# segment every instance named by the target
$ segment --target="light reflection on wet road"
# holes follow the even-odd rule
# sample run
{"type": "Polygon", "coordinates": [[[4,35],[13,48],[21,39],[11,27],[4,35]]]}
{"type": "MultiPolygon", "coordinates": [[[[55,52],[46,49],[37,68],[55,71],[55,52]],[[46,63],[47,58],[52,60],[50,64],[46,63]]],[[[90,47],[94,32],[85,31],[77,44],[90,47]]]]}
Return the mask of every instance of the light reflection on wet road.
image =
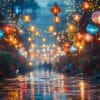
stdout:
{"type": "Polygon", "coordinates": [[[5,82],[1,82],[0,85],[0,100],[100,100],[100,85],[98,86],[93,84],[89,84],[88,81],[84,80],[85,79],[80,78],[65,76],[63,74],[59,74],[55,72],[52,71],[50,74],[49,71],[46,71],[46,72],[42,70],[36,70],[32,72],[31,72],[24,76],[20,76],[12,80],[12,83],[11,80],[5,82]]]}

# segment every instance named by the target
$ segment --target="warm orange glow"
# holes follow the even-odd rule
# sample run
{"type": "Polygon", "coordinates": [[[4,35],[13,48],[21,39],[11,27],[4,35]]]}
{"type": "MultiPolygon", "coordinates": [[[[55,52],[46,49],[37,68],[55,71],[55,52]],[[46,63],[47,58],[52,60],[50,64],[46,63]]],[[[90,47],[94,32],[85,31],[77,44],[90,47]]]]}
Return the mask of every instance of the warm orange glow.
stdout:
{"type": "Polygon", "coordinates": [[[32,38],[30,37],[27,39],[30,43],[32,40],[32,38]]]}
{"type": "Polygon", "coordinates": [[[41,33],[37,31],[35,34],[35,36],[39,36],[40,34],[41,33]]]}
{"type": "Polygon", "coordinates": [[[2,27],[2,31],[3,30],[5,34],[9,35],[15,33],[16,31],[15,27],[11,25],[7,25],[9,24],[5,25],[2,27]]]}
{"type": "Polygon", "coordinates": [[[29,15],[24,15],[23,17],[23,21],[26,22],[30,22],[31,18],[29,15]]]}
{"type": "Polygon", "coordinates": [[[77,33],[76,35],[77,39],[81,40],[84,39],[84,35],[81,33],[77,33]]]}
{"type": "Polygon", "coordinates": [[[86,42],[91,42],[93,40],[93,36],[89,34],[85,34],[84,37],[84,38],[86,42]]]}
{"type": "Polygon", "coordinates": [[[68,26],[68,31],[71,32],[75,32],[76,31],[76,27],[74,25],[70,24],[68,26]]]}
{"type": "Polygon", "coordinates": [[[29,29],[30,32],[35,32],[36,31],[36,27],[34,26],[30,26],[29,29]]]}
{"type": "Polygon", "coordinates": [[[79,22],[81,18],[81,15],[77,14],[73,15],[72,17],[75,22],[79,22]]]}
{"type": "Polygon", "coordinates": [[[89,10],[91,7],[91,3],[89,1],[85,1],[84,3],[83,1],[82,8],[85,10],[89,10]]]}
{"type": "Polygon", "coordinates": [[[55,16],[53,20],[54,23],[59,23],[60,21],[60,17],[59,16],[55,16]]]}
{"type": "Polygon", "coordinates": [[[46,38],[42,38],[42,42],[46,42],[46,38]]]}
{"type": "Polygon", "coordinates": [[[48,30],[50,33],[54,32],[55,29],[54,26],[50,26],[49,25],[48,30]]]}
{"type": "Polygon", "coordinates": [[[56,4],[51,8],[51,12],[55,15],[57,15],[61,12],[61,8],[56,4]]]}

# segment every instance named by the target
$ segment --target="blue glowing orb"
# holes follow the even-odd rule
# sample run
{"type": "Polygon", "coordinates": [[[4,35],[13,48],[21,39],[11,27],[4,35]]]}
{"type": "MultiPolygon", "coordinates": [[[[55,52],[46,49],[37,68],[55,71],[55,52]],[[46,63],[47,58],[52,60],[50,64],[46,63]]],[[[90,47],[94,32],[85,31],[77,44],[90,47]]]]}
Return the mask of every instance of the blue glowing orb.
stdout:
{"type": "Polygon", "coordinates": [[[92,24],[88,24],[86,27],[87,34],[88,33],[94,35],[98,33],[99,31],[99,29],[96,25],[92,24]]]}
{"type": "Polygon", "coordinates": [[[4,33],[0,28],[0,39],[4,37],[4,33]]]}
{"type": "Polygon", "coordinates": [[[17,15],[19,15],[23,13],[23,9],[22,6],[13,6],[13,12],[17,15]]]}
{"type": "Polygon", "coordinates": [[[76,52],[77,50],[77,48],[76,47],[72,45],[70,48],[70,52],[76,52]]]}

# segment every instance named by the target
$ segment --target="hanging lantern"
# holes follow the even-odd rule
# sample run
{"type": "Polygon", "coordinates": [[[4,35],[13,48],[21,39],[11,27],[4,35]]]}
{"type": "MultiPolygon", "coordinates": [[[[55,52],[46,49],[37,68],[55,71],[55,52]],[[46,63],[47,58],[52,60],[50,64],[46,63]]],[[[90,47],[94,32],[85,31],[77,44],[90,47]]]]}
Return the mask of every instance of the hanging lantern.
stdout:
{"type": "Polygon", "coordinates": [[[0,38],[1,40],[4,36],[4,33],[0,28],[0,38]]]}
{"type": "Polygon", "coordinates": [[[68,31],[71,32],[76,32],[76,28],[75,25],[71,24],[69,24],[68,27],[68,31]]]}
{"type": "Polygon", "coordinates": [[[34,26],[30,26],[29,29],[30,32],[35,32],[36,31],[36,27],[34,26]]]}
{"type": "Polygon", "coordinates": [[[84,35],[82,33],[78,33],[77,32],[76,37],[78,40],[83,40],[84,39],[84,35]]]}
{"type": "Polygon", "coordinates": [[[35,31],[35,36],[37,36],[37,38],[40,34],[41,33],[37,31],[36,33],[35,31]]]}
{"type": "Polygon", "coordinates": [[[85,34],[84,36],[84,40],[87,42],[91,42],[93,40],[93,36],[89,34],[85,34]]]}
{"type": "Polygon", "coordinates": [[[60,17],[58,16],[54,16],[53,22],[55,23],[59,23],[60,21],[60,17]]]}
{"type": "Polygon", "coordinates": [[[71,43],[67,42],[62,45],[62,49],[66,52],[70,51],[69,50],[70,44],[71,43]]]}
{"type": "Polygon", "coordinates": [[[30,22],[31,18],[29,15],[24,15],[23,17],[23,21],[27,23],[28,22],[30,22]]]}
{"type": "Polygon", "coordinates": [[[50,26],[49,25],[48,30],[50,33],[54,32],[55,29],[54,26],[50,26]]]}
{"type": "Polygon", "coordinates": [[[2,30],[3,30],[5,34],[9,35],[15,33],[16,30],[14,26],[9,24],[4,25],[2,26],[2,30]]]}
{"type": "Polygon", "coordinates": [[[51,12],[56,16],[61,12],[61,8],[56,4],[51,8],[51,12]]]}
{"type": "Polygon", "coordinates": [[[84,10],[89,10],[91,7],[91,3],[89,1],[85,1],[84,3],[83,1],[82,8],[84,10]]]}
{"type": "Polygon", "coordinates": [[[42,42],[46,42],[46,38],[42,38],[42,42]]]}
{"type": "Polygon", "coordinates": [[[72,16],[73,20],[73,21],[78,22],[80,21],[81,17],[81,16],[82,15],[76,14],[72,16]]]}
{"type": "Polygon", "coordinates": [[[31,37],[28,37],[27,39],[30,43],[33,39],[31,37]]]}
{"type": "Polygon", "coordinates": [[[92,17],[92,22],[94,22],[96,24],[100,24],[100,11],[97,11],[93,13],[91,19],[92,17]]]}
{"type": "Polygon", "coordinates": [[[23,9],[22,6],[13,6],[13,12],[17,15],[19,15],[23,13],[23,9]]]}
{"type": "Polygon", "coordinates": [[[94,35],[98,33],[99,31],[99,29],[96,25],[92,24],[88,24],[86,27],[87,34],[88,33],[94,35]]]}

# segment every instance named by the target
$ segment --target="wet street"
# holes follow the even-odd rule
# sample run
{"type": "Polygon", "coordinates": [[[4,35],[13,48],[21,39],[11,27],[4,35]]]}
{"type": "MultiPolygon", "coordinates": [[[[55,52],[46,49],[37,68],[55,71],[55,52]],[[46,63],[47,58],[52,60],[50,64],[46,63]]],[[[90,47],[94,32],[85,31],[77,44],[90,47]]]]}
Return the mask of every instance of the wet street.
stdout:
{"type": "Polygon", "coordinates": [[[36,69],[34,71],[29,73],[24,76],[21,76],[21,75],[16,78],[12,79],[8,79],[4,82],[0,82],[0,100],[100,100],[100,85],[94,84],[92,84],[87,80],[83,78],[74,77],[68,76],[64,76],[63,74],[57,73],[53,71],[50,71],[52,72],[36,69]]]}

